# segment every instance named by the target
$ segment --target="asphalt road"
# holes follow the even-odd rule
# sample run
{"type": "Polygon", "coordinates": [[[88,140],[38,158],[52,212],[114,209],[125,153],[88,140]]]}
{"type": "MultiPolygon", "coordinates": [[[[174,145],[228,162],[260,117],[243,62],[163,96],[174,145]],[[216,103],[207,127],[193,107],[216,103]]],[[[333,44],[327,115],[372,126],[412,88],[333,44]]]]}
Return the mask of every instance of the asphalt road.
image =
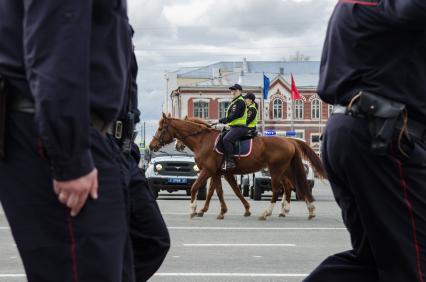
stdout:
{"type": "MultiPolygon", "coordinates": [[[[164,281],[195,282],[218,281],[222,282],[229,281],[278,281],[293,282],[300,281],[328,255],[350,248],[348,234],[342,223],[339,209],[334,201],[328,184],[316,181],[314,192],[316,199],[316,219],[308,220],[308,212],[304,202],[292,201],[290,214],[285,218],[278,217],[281,205],[276,205],[273,216],[264,221],[259,221],[258,217],[268,204],[268,197],[259,202],[251,201],[252,217],[243,217],[244,210],[242,205],[225,184],[225,197],[228,209],[224,220],[216,220],[219,209],[219,203],[215,195],[208,212],[201,218],[189,219],[189,198],[182,193],[160,193],[159,204],[170,231],[172,242],[172,247],[164,263],[158,272],[150,281],[155,282],[164,281]]],[[[21,262],[2,211],[0,211],[0,281],[16,282],[26,281],[21,262]]],[[[198,208],[202,207],[203,202],[198,201],[198,208]]]]}

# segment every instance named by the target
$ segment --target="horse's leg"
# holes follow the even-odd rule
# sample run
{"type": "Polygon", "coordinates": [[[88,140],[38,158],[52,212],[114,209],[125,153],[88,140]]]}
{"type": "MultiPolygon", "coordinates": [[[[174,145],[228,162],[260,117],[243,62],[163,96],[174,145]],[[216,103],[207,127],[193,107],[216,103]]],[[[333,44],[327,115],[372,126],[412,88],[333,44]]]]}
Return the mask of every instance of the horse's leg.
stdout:
{"type": "Polygon", "coordinates": [[[310,202],[309,201],[305,199],[306,204],[308,209],[309,214],[308,218],[309,220],[315,217],[316,215],[315,210],[316,208],[314,204],[314,201],[310,202]]]}
{"type": "Polygon", "coordinates": [[[245,211],[244,216],[247,217],[251,215],[250,209],[250,205],[246,199],[244,197],[241,192],[239,187],[238,186],[237,182],[236,182],[233,174],[226,173],[225,176],[225,178],[230,185],[232,189],[236,195],[240,200],[244,206],[245,207],[245,211]]]}
{"type": "Polygon", "coordinates": [[[277,175],[273,175],[271,172],[272,192],[272,198],[270,203],[268,206],[259,218],[259,220],[266,220],[268,216],[272,215],[272,213],[279,195],[279,193],[281,190],[281,183],[280,179],[277,175]]]}
{"type": "Polygon", "coordinates": [[[220,177],[218,176],[212,176],[210,182],[209,188],[206,200],[204,206],[197,214],[198,217],[203,217],[204,213],[208,211],[210,202],[217,185],[218,185],[218,181],[220,181],[220,177]]]}
{"type": "Polygon", "coordinates": [[[286,217],[287,214],[289,214],[290,208],[291,194],[292,190],[292,186],[288,178],[284,176],[283,180],[283,184],[284,194],[282,198],[282,208],[281,212],[279,216],[282,217],[286,217]]]}
{"type": "Polygon", "coordinates": [[[216,192],[220,201],[221,206],[221,210],[219,216],[218,214],[217,219],[221,220],[224,219],[224,215],[227,211],[227,207],[224,200],[224,195],[221,182],[218,183],[220,184],[216,186],[216,192]]]}
{"type": "Polygon", "coordinates": [[[191,212],[190,217],[193,218],[196,214],[196,209],[197,205],[196,200],[196,196],[199,189],[202,185],[208,178],[210,175],[205,171],[207,170],[201,170],[201,171],[198,177],[191,187],[191,197],[190,210],[191,212]]]}

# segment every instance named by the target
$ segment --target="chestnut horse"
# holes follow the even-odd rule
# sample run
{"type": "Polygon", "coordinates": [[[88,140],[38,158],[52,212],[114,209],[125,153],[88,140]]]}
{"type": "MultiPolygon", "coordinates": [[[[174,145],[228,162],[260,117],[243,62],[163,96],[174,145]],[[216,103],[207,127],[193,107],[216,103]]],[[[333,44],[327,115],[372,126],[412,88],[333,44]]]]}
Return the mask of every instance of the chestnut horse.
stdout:
{"type": "MultiPolygon", "coordinates": [[[[265,219],[271,215],[281,189],[282,181],[285,172],[291,165],[294,173],[294,183],[298,188],[297,193],[299,197],[307,202],[309,211],[309,218],[313,217],[315,207],[312,203],[314,200],[310,194],[305,172],[302,161],[303,152],[294,140],[277,137],[256,137],[253,141],[253,146],[251,154],[249,156],[236,160],[237,167],[228,172],[234,174],[244,174],[256,172],[267,166],[271,174],[272,190],[273,195],[270,204],[261,215],[260,219],[265,219]]],[[[191,188],[191,202],[190,206],[191,214],[191,218],[196,215],[196,195],[201,185],[206,182],[208,178],[222,174],[221,167],[223,157],[214,151],[215,141],[219,132],[204,125],[179,119],[167,117],[163,112],[163,116],[159,122],[159,126],[149,146],[150,150],[157,151],[162,147],[174,141],[175,138],[181,140],[188,148],[192,150],[195,156],[195,160],[200,169],[199,175],[197,179],[193,184],[191,188]]]]}
{"type": "MultiPolygon", "coordinates": [[[[282,180],[282,188],[283,194],[281,205],[281,210],[280,217],[284,217],[290,212],[291,193],[294,187],[290,180],[293,176],[291,167],[285,171],[285,176],[282,180]]],[[[320,159],[315,153],[307,144],[300,140],[294,139],[290,139],[296,141],[301,148],[305,155],[304,158],[310,161],[315,170],[320,177],[324,177],[325,173],[320,159]]],[[[220,176],[213,176],[210,185],[206,200],[204,206],[197,214],[197,216],[202,217],[204,213],[208,211],[210,202],[215,189],[218,195],[223,194],[220,176]],[[214,184],[218,185],[215,188],[214,184]],[[213,179],[217,177],[219,179],[213,179]]],[[[225,172],[225,178],[230,185],[236,195],[241,201],[246,209],[245,217],[251,214],[247,213],[247,202],[235,182],[232,175],[232,181],[228,180],[230,176],[227,177],[225,172]]],[[[186,120],[205,125],[206,126],[211,127],[212,125],[201,119],[197,118],[189,118],[185,116],[184,120],[186,120]]],[[[181,140],[177,140],[175,147],[177,151],[183,151],[186,146],[181,140]]],[[[225,207],[226,211],[226,205],[221,197],[219,197],[221,207],[225,207]]],[[[219,213],[218,219],[223,219],[223,215],[219,213]]],[[[312,217],[316,215],[313,213],[312,217]]]]}

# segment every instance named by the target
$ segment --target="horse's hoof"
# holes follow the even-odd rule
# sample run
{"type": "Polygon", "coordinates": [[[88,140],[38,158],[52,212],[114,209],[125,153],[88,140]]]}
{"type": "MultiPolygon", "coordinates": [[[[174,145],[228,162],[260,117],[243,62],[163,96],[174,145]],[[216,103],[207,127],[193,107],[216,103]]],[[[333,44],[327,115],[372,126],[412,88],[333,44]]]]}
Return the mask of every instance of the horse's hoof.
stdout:
{"type": "Polygon", "coordinates": [[[192,219],[198,214],[194,213],[191,213],[190,216],[191,220],[192,219]]]}
{"type": "Polygon", "coordinates": [[[217,218],[217,220],[223,220],[224,219],[224,215],[218,215],[217,218]]]}
{"type": "Polygon", "coordinates": [[[308,220],[310,220],[316,217],[316,215],[309,215],[308,220]]]}
{"type": "Polygon", "coordinates": [[[266,220],[266,216],[260,216],[258,219],[258,220],[265,221],[266,220]]]}
{"type": "Polygon", "coordinates": [[[247,211],[249,212],[245,212],[244,217],[248,217],[251,216],[251,212],[247,211]]]}
{"type": "Polygon", "coordinates": [[[288,215],[290,211],[291,210],[286,210],[284,211],[286,215],[288,215]]]}
{"type": "Polygon", "coordinates": [[[197,217],[203,217],[204,213],[202,212],[198,212],[197,215],[197,217]]]}
{"type": "Polygon", "coordinates": [[[285,213],[281,213],[280,212],[279,217],[286,217],[286,214],[285,213]]]}

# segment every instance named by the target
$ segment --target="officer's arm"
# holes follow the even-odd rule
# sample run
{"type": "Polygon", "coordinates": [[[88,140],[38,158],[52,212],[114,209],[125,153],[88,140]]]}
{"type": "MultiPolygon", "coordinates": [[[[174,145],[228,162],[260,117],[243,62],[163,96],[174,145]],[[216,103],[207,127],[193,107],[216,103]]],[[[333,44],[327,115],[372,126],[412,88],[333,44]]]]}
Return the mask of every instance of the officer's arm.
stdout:
{"type": "Polygon", "coordinates": [[[84,0],[61,1],[55,0],[24,0],[24,18],[23,23],[24,49],[27,76],[29,80],[31,91],[36,103],[36,121],[39,132],[52,163],[54,179],[61,181],[75,179],[87,174],[94,169],[94,165],[89,145],[89,62],[92,1],[84,0]]]}
{"type": "Polygon", "coordinates": [[[402,1],[388,0],[382,0],[382,3],[381,3],[383,10],[390,21],[403,26],[408,26],[414,28],[424,29],[424,24],[426,24],[426,0],[406,0],[402,1]]]}
{"type": "Polygon", "coordinates": [[[247,114],[247,125],[251,123],[255,118],[257,113],[256,109],[252,108],[249,108],[247,114]]]}
{"type": "Polygon", "coordinates": [[[140,112],[138,108],[138,92],[137,79],[138,67],[136,57],[134,51],[132,55],[131,67],[131,71],[130,94],[130,98],[132,103],[132,107],[131,111],[135,114],[135,124],[139,123],[140,119],[140,112]]]}
{"type": "Polygon", "coordinates": [[[227,119],[229,123],[230,122],[243,116],[245,112],[245,108],[246,106],[244,101],[240,100],[238,100],[237,102],[236,100],[235,107],[236,105],[235,109],[231,109],[231,113],[229,115],[227,119]]]}

